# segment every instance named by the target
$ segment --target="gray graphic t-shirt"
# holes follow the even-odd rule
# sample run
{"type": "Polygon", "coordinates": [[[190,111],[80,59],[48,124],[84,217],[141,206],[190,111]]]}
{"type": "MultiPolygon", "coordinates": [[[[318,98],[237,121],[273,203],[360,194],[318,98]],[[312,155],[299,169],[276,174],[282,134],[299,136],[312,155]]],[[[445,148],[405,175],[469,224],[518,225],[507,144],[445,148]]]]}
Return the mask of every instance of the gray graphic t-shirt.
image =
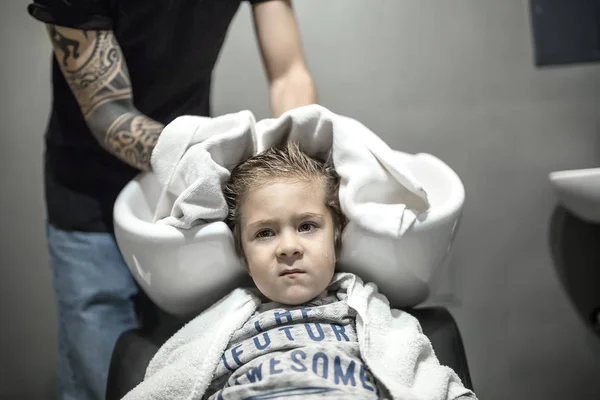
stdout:
{"type": "Polygon", "coordinates": [[[333,398],[377,399],[377,389],[374,378],[361,360],[355,325],[355,314],[344,299],[340,300],[332,293],[325,293],[303,306],[289,307],[274,303],[264,303],[232,338],[228,348],[223,355],[205,397],[211,400],[226,399],[269,399],[284,398],[288,399],[333,398]]]}

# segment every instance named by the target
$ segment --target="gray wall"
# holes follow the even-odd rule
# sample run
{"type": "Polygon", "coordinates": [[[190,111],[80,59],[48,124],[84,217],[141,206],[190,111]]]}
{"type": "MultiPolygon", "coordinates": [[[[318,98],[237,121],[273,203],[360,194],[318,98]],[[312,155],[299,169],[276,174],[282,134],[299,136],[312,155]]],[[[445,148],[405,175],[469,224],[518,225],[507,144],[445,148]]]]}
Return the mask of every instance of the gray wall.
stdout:
{"type": "MultiPolygon", "coordinates": [[[[547,246],[548,224],[555,201],[547,182],[547,174],[553,170],[600,165],[600,67],[593,65],[536,70],[533,66],[527,1],[512,0],[399,1],[297,0],[296,4],[309,63],[319,90],[321,103],[336,112],[355,117],[377,132],[393,147],[410,152],[427,152],[437,155],[455,169],[464,181],[468,199],[447,281],[433,302],[449,305],[461,328],[477,393],[483,399],[600,399],[600,348],[576,316],[557,279],[547,246]]],[[[49,47],[43,28],[25,15],[25,1],[11,0],[0,2],[1,90],[0,185],[3,228],[0,244],[0,317],[0,398],[50,398],[53,382],[55,319],[46,250],[41,172],[42,134],[49,108],[49,47]]],[[[218,114],[250,108],[260,117],[268,116],[268,94],[253,38],[248,8],[244,6],[234,22],[217,70],[213,103],[218,114]]]]}
{"type": "Polygon", "coordinates": [[[55,340],[56,319],[51,287],[51,272],[48,267],[45,234],[42,177],[42,139],[50,102],[48,57],[50,53],[43,26],[30,21],[25,10],[27,1],[10,0],[0,2],[0,216],[0,235],[0,399],[49,399],[54,386],[55,340]]]}

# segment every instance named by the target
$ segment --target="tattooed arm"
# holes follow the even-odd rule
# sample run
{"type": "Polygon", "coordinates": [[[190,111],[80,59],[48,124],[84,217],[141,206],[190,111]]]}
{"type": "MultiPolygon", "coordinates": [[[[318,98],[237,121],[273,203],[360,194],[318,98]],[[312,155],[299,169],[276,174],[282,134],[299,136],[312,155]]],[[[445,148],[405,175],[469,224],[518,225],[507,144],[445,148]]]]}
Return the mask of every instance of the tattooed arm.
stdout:
{"type": "Polygon", "coordinates": [[[84,118],[93,134],[105,149],[132,166],[142,170],[150,170],[150,157],[160,133],[164,126],[142,114],[134,107],[132,89],[124,57],[112,31],[85,31],[52,25],[48,25],[48,31],[54,47],[54,52],[63,74],[81,109],[84,118]]]}

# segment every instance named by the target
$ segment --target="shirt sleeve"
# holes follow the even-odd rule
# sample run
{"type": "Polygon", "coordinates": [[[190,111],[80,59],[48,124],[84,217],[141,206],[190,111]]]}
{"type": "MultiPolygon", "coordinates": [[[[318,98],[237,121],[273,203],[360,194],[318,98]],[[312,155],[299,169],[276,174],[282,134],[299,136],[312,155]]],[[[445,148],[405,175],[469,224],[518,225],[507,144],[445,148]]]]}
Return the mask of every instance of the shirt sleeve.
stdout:
{"type": "Polygon", "coordinates": [[[111,30],[113,26],[110,10],[110,0],[35,0],[28,5],[28,12],[34,18],[45,23],[77,29],[88,30],[111,30]]]}

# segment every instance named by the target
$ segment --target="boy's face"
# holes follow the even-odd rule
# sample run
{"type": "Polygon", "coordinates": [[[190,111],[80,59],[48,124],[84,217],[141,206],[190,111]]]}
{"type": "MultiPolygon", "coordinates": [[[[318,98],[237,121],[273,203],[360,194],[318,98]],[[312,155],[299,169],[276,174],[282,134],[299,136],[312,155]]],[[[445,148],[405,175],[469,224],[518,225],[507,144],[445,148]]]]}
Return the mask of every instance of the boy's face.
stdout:
{"type": "Polygon", "coordinates": [[[276,179],[250,191],[241,207],[241,223],[240,230],[242,246],[251,276],[259,290],[272,301],[291,305],[302,304],[316,297],[327,288],[334,274],[335,258],[333,220],[329,211],[325,204],[325,190],[318,182],[303,182],[287,179],[276,179]]]}

